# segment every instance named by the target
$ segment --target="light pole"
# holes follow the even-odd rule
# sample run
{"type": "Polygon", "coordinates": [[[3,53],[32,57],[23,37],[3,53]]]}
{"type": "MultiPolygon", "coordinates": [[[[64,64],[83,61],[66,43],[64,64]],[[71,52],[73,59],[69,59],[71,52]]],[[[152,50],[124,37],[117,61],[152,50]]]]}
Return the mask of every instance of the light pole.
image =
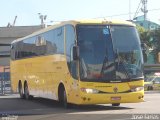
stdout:
{"type": "Polygon", "coordinates": [[[142,7],[141,10],[144,14],[144,21],[147,20],[147,15],[148,11],[147,8],[147,2],[149,1],[145,0],[142,0],[143,9],[142,7]]]}
{"type": "Polygon", "coordinates": [[[129,0],[129,20],[131,20],[131,0],[129,0]]]}
{"type": "Polygon", "coordinates": [[[41,21],[41,27],[44,28],[45,28],[45,24],[44,21],[46,20],[47,16],[48,15],[42,15],[41,13],[37,13],[39,14],[39,18],[41,21]]]}

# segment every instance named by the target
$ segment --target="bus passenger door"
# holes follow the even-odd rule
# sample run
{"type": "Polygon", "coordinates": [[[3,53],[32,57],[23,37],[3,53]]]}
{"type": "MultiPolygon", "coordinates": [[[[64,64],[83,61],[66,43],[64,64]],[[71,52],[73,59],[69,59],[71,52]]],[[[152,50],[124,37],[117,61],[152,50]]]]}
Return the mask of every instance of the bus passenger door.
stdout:
{"type": "Polygon", "coordinates": [[[67,77],[67,89],[69,102],[75,103],[78,99],[78,82],[79,84],[78,77],[79,79],[78,74],[78,60],[73,60],[73,47],[74,47],[76,43],[76,39],[74,38],[76,38],[75,29],[73,25],[67,25],[64,27],[65,35],[65,47],[66,51],[67,63],[68,67],[67,74],[68,72],[67,77]]]}
{"type": "Polygon", "coordinates": [[[71,61],[69,66],[70,72],[68,76],[67,77],[69,85],[68,84],[69,90],[68,88],[69,98],[69,102],[75,103],[79,98],[78,95],[79,97],[79,92],[78,94],[79,90],[79,86],[78,73],[78,61],[71,61]]]}

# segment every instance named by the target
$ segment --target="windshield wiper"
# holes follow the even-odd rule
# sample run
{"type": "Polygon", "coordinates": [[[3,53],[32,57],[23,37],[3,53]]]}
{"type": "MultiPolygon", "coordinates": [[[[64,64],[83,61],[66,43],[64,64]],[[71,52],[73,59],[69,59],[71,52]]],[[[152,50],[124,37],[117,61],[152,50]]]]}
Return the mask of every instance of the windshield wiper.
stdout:
{"type": "Polygon", "coordinates": [[[104,73],[103,74],[105,66],[105,65],[108,60],[107,56],[106,55],[103,61],[101,72],[102,76],[104,73]]]}
{"type": "Polygon", "coordinates": [[[114,62],[110,62],[109,63],[108,58],[106,55],[103,61],[101,72],[102,77],[103,76],[107,76],[105,78],[113,80],[111,79],[115,79],[115,63],[114,62]],[[106,69],[106,73],[105,71],[106,69]],[[114,67],[114,68],[113,69],[113,67],[114,67]]]}

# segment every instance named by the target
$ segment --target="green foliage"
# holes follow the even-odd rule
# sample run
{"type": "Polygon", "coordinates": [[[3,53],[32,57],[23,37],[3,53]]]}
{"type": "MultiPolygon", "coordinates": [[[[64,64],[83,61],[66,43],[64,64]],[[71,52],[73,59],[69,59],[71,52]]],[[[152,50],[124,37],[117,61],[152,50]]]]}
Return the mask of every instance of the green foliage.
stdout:
{"type": "Polygon", "coordinates": [[[153,45],[155,48],[156,49],[160,51],[160,28],[158,29],[157,29],[151,32],[151,35],[153,39],[152,41],[153,45]]]}
{"type": "Polygon", "coordinates": [[[139,33],[141,42],[144,43],[149,47],[153,46],[152,45],[151,41],[150,43],[151,36],[151,32],[149,30],[145,30],[142,26],[138,25],[136,27],[139,33]]]}
{"type": "Polygon", "coordinates": [[[153,53],[155,57],[155,60],[157,60],[157,56],[160,51],[160,27],[159,29],[151,30],[146,30],[142,27],[138,25],[136,27],[139,33],[141,41],[141,43],[145,43],[146,44],[148,49],[151,48],[153,49],[153,53]]]}
{"type": "Polygon", "coordinates": [[[153,39],[152,41],[152,45],[154,49],[155,55],[155,59],[157,59],[158,54],[160,51],[160,28],[158,29],[157,29],[151,32],[151,35],[153,39]]]}
{"type": "Polygon", "coordinates": [[[145,31],[144,27],[141,26],[137,24],[136,27],[137,29],[140,34],[144,32],[145,31]]]}
{"type": "Polygon", "coordinates": [[[150,31],[144,29],[142,26],[138,25],[136,27],[138,31],[140,37],[141,43],[144,43],[146,45],[142,47],[145,47],[145,52],[143,49],[143,56],[144,62],[147,62],[147,52],[148,50],[146,49],[150,49],[148,48],[152,46],[150,42],[150,39],[151,35],[150,31]]]}

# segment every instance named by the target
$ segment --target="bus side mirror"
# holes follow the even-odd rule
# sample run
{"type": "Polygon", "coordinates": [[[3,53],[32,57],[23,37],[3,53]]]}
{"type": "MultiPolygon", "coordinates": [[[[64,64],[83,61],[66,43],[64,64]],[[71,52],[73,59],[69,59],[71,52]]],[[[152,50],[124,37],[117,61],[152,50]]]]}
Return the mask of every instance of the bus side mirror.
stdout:
{"type": "Polygon", "coordinates": [[[73,46],[73,60],[78,60],[79,58],[79,47],[77,46],[73,46]]]}

